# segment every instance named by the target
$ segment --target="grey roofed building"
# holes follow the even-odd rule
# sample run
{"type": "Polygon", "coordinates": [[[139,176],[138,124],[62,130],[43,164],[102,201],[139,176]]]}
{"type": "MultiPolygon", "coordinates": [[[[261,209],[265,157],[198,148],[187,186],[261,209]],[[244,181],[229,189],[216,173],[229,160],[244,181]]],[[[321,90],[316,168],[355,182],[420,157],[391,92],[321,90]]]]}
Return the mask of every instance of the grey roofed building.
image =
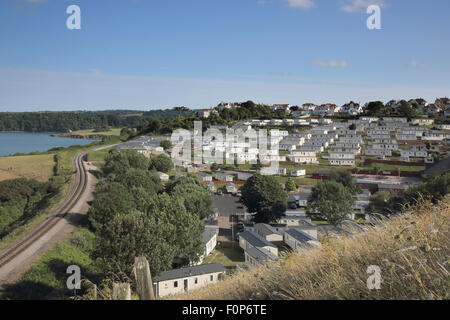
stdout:
{"type": "Polygon", "coordinates": [[[217,231],[212,229],[207,229],[203,231],[202,236],[202,240],[203,244],[205,244],[209,242],[213,237],[217,235],[217,231]]]}
{"type": "Polygon", "coordinates": [[[274,254],[264,248],[250,247],[250,248],[246,250],[246,253],[261,264],[266,264],[264,263],[268,260],[274,261],[278,260],[278,257],[274,254]]]}
{"type": "Polygon", "coordinates": [[[281,233],[276,230],[276,229],[269,225],[268,224],[260,223],[261,224],[257,224],[259,228],[258,229],[258,234],[264,237],[274,234],[281,235],[281,233]]]}
{"type": "Polygon", "coordinates": [[[313,241],[317,240],[313,238],[313,237],[306,233],[300,230],[296,229],[289,229],[284,232],[286,233],[293,237],[295,239],[301,242],[307,243],[309,241],[313,241]]]}
{"type": "Polygon", "coordinates": [[[195,266],[169,270],[161,273],[159,276],[154,277],[153,282],[157,282],[184,278],[201,275],[205,274],[221,272],[225,272],[225,268],[220,264],[214,263],[216,264],[206,264],[195,266]]]}
{"type": "Polygon", "coordinates": [[[247,241],[251,246],[256,247],[264,247],[268,246],[276,248],[276,246],[261,236],[256,233],[252,231],[246,230],[240,234],[240,238],[241,237],[247,241]]]}

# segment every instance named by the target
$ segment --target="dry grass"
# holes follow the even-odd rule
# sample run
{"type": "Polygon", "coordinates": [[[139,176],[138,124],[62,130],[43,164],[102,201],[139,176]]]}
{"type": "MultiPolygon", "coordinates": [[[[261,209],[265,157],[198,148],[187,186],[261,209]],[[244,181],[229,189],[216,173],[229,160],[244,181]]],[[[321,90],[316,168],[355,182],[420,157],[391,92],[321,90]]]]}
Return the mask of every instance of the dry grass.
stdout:
{"type": "Polygon", "coordinates": [[[46,154],[42,155],[34,155],[11,157],[0,157],[0,181],[7,180],[7,179],[24,178],[35,179],[42,182],[46,181],[52,176],[55,163],[54,162],[54,154],[46,154]],[[12,170],[8,170],[11,166],[12,170]]]}
{"type": "Polygon", "coordinates": [[[450,196],[439,204],[433,206],[427,201],[411,209],[410,214],[387,221],[358,235],[340,240],[332,239],[323,242],[323,247],[304,254],[292,254],[271,265],[240,272],[227,278],[223,281],[173,298],[192,300],[219,299],[243,300],[256,299],[320,299],[401,299],[450,299],[449,254],[450,234],[449,230],[450,196]],[[381,267],[381,290],[369,290],[367,286],[367,268],[372,265],[381,267]]]}

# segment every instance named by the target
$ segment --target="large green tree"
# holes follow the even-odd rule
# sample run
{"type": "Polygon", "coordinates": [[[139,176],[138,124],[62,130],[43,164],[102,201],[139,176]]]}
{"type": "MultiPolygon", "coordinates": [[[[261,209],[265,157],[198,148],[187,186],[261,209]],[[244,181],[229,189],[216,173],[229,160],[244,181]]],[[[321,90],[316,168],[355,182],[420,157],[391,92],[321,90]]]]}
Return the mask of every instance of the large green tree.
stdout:
{"type": "Polygon", "coordinates": [[[150,162],[149,166],[150,170],[155,170],[161,172],[167,173],[168,172],[175,167],[174,166],[172,159],[167,156],[163,154],[160,154],[160,155],[152,157],[150,160],[150,162]]]}
{"type": "Polygon", "coordinates": [[[354,195],[360,192],[361,192],[361,188],[356,184],[354,179],[351,173],[348,171],[344,169],[336,169],[331,171],[328,178],[333,181],[340,183],[345,187],[354,195]]]}
{"type": "Polygon", "coordinates": [[[352,211],[352,206],[354,205],[355,201],[350,191],[340,183],[333,181],[324,181],[319,183],[313,187],[312,192],[308,200],[308,206],[307,211],[312,214],[317,214],[327,220],[331,225],[338,226],[352,211]]]}
{"type": "Polygon", "coordinates": [[[125,151],[117,152],[115,151],[108,154],[105,159],[105,163],[103,168],[103,172],[107,175],[113,173],[117,175],[125,173],[128,170],[132,168],[146,170],[148,170],[149,166],[149,160],[143,155],[139,153],[135,150],[123,150],[125,151]]]}
{"type": "Polygon", "coordinates": [[[296,184],[294,180],[292,178],[288,178],[285,184],[285,187],[286,191],[290,192],[292,191],[296,191],[298,189],[296,184]]]}
{"type": "Polygon", "coordinates": [[[196,175],[188,174],[190,175],[179,177],[170,181],[166,186],[166,191],[171,195],[177,196],[184,199],[184,204],[189,212],[197,214],[201,220],[212,216],[214,212],[213,209],[213,200],[210,192],[206,185],[196,175]]]}
{"type": "Polygon", "coordinates": [[[279,220],[283,216],[286,211],[287,205],[287,196],[280,183],[272,176],[264,176],[260,174],[255,174],[247,180],[247,181],[241,189],[243,202],[248,208],[249,212],[254,213],[253,218],[255,222],[271,223],[279,220]]]}
{"type": "Polygon", "coordinates": [[[88,213],[88,218],[94,229],[98,229],[107,224],[116,216],[121,215],[126,215],[136,209],[136,202],[133,196],[130,192],[130,188],[117,182],[112,182],[97,188],[94,195],[94,199],[88,213]]]}

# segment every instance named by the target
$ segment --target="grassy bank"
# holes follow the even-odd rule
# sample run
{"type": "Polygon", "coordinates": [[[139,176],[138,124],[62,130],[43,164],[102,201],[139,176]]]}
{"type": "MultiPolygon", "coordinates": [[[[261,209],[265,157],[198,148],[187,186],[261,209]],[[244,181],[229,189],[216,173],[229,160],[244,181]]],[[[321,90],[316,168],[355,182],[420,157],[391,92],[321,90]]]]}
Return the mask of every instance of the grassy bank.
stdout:
{"type": "Polygon", "coordinates": [[[448,261],[450,254],[450,195],[442,202],[434,206],[429,203],[425,203],[412,209],[410,214],[387,221],[351,238],[324,240],[322,248],[312,250],[304,254],[290,254],[272,265],[239,272],[223,281],[186,294],[175,296],[176,299],[200,300],[207,299],[228,299],[237,300],[260,299],[410,299],[450,299],[450,278],[448,261]],[[367,268],[373,265],[379,266],[381,270],[381,290],[369,290],[367,286],[368,275],[367,268]]]}
{"type": "Polygon", "coordinates": [[[87,278],[96,282],[98,275],[98,271],[90,257],[93,246],[94,236],[90,231],[84,228],[77,228],[67,240],[57,244],[50,250],[45,253],[42,258],[31,267],[16,284],[6,287],[4,291],[0,294],[0,299],[31,299],[35,300],[54,299],[66,299],[74,295],[73,290],[68,290],[66,285],[67,275],[66,271],[68,266],[73,265],[79,266],[81,270],[82,278],[87,278]]]}

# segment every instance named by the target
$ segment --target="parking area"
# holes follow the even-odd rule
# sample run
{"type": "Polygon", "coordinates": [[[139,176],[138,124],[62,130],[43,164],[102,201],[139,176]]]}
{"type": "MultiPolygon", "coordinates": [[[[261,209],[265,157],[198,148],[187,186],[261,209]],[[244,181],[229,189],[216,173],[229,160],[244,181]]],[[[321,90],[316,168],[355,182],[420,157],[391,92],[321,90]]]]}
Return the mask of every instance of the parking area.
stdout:
{"type": "Polygon", "coordinates": [[[239,201],[239,198],[228,194],[225,194],[221,196],[217,195],[213,195],[214,206],[217,211],[219,215],[218,220],[219,230],[219,234],[218,241],[232,241],[233,236],[236,231],[236,225],[237,221],[231,217],[237,214],[244,214],[245,210],[242,205],[239,201]]]}

